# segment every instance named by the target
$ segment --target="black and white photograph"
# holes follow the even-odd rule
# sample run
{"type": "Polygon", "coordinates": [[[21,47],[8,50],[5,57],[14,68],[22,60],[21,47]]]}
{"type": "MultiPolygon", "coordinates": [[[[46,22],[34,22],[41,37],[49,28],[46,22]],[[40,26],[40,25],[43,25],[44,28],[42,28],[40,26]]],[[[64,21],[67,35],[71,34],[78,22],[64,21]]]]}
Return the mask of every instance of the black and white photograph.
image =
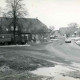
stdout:
{"type": "Polygon", "coordinates": [[[80,80],[80,0],[0,0],[0,80],[80,80]]]}

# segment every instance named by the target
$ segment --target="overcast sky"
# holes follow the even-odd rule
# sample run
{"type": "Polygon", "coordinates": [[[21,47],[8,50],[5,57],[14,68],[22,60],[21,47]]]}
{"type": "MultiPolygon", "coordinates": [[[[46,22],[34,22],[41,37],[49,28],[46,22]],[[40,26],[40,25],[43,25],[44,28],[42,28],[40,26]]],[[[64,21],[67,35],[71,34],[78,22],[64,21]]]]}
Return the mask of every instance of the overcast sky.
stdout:
{"type": "MultiPolygon", "coordinates": [[[[27,9],[29,13],[29,17],[34,18],[38,17],[39,21],[40,20],[48,26],[53,26],[56,28],[54,29],[59,29],[61,27],[66,27],[67,25],[68,24],[74,22],[78,23],[80,26],[80,0],[24,0],[25,6],[26,4],[25,10],[27,7],[27,9]]],[[[5,6],[5,0],[0,0],[0,6],[3,7],[5,6]]]]}

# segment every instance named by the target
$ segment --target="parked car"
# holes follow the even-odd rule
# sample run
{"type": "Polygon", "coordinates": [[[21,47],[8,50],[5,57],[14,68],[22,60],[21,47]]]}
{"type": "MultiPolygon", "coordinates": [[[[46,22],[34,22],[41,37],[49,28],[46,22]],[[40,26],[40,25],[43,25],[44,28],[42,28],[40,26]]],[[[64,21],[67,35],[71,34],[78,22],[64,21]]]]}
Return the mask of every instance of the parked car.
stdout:
{"type": "Polygon", "coordinates": [[[74,41],[76,42],[76,44],[80,45],[80,40],[74,41]]]}
{"type": "Polygon", "coordinates": [[[67,38],[66,40],[65,38],[65,43],[71,43],[71,39],[67,38]]]}

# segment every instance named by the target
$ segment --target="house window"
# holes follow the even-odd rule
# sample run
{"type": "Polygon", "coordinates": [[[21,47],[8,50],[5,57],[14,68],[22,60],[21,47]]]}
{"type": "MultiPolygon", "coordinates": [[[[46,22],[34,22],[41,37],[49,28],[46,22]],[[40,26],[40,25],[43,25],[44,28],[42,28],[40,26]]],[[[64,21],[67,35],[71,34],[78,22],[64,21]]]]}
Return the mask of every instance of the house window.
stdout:
{"type": "Polygon", "coordinates": [[[8,28],[6,28],[6,31],[8,31],[8,28]]]}
{"type": "Polygon", "coordinates": [[[23,37],[24,37],[24,34],[20,35],[23,37]]]}
{"type": "MultiPolygon", "coordinates": [[[[14,29],[14,27],[12,25],[11,28],[12,32],[14,29]]],[[[16,26],[15,30],[18,31],[18,26],[16,26]]]]}
{"type": "Polygon", "coordinates": [[[14,27],[12,25],[11,28],[12,32],[14,29],[14,27]]]}
{"type": "Polygon", "coordinates": [[[1,37],[4,38],[4,36],[1,37]]]}
{"type": "Polygon", "coordinates": [[[18,27],[17,25],[15,30],[18,31],[18,27]]]}

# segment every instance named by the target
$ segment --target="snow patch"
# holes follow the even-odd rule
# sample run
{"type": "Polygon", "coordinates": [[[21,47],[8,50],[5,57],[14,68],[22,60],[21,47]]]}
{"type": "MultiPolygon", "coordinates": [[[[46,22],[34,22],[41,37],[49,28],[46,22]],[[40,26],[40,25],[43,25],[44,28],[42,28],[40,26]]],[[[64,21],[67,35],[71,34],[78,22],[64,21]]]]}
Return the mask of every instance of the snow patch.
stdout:
{"type": "Polygon", "coordinates": [[[75,68],[76,70],[80,70],[80,63],[78,63],[72,62],[71,66],[75,68]]]}
{"type": "Polygon", "coordinates": [[[66,67],[59,65],[54,66],[56,67],[48,67],[40,68],[34,71],[31,72],[38,75],[49,76],[54,76],[55,75],[56,76],[61,73],[66,73],[68,71],[73,71],[73,70],[66,67]]]}
{"type": "Polygon", "coordinates": [[[37,70],[32,71],[30,72],[39,76],[45,76],[54,78],[49,80],[80,80],[72,77],[67,76],[66,73],[72,71],[70,72],[74,71],[74,70],[66,66],[58,65],[54,66],[56,67],[46,67],[37,69],[37,70]]]}
{"type": "Polygon", "coordinates": [[[1,47],[18,47],[27,46],[31,46],[28,44],[24,44],[26,45],[8,45],[0,46],[1,47]]]}

